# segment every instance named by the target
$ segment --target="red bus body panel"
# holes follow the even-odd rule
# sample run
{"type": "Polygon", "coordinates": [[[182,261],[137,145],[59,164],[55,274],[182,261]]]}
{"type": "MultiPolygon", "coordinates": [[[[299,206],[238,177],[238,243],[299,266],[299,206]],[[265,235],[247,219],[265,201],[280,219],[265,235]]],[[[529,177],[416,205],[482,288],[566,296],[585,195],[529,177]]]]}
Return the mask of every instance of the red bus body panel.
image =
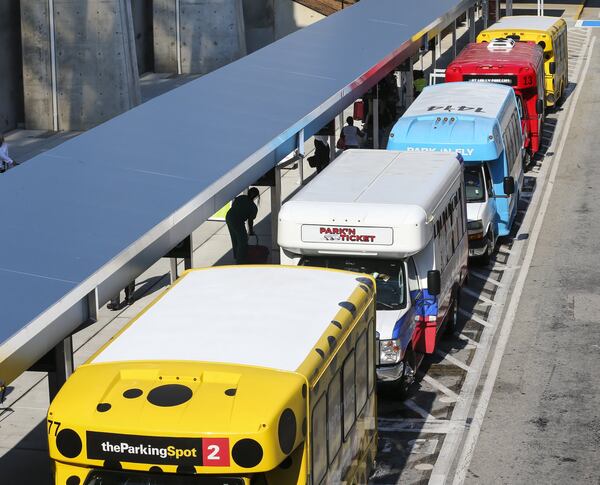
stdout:
{"type": "Polygon", "coordinates": [[[522,125],[525,143],[525,147],[533,154],[539,151],[541,142],[542,127],[544,115],[536,112],[537,99],[544,101],[544,92],[543,50],[537,44],[526,42],[516,42],[512,48],[507,50],[488,50],[488,43],[469,43],[465,48],[447,68],[445,74],[446,82],[470,81],[477,82],[496,82],[512,86],[517,96],[521,98],[523,107],[522,125]]]}

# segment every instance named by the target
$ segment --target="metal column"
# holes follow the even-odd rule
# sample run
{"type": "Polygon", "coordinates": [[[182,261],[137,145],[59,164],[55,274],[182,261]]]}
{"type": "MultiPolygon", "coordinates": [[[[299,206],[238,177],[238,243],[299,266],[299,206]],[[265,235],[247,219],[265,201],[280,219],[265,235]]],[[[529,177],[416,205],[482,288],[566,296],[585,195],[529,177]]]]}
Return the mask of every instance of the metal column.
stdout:
{"type": "Polygon", "coordinates": [[[483,27],[484,29],[488,28],[489,24],[489,0],[483,0],[483,27]]]}
{"type": "Polygon", "coordinates": [[[301,186],[304,184],[304,165],[303,167],[305,153],[304,138],[304,131],[303,129],[298,132],[297,138],[297,142],[298,170],[298,176],[299,176],[297,184],[301,186]]]}
{"type": "Polygon", "coordinates": [[[53,400],[56,395],[69,376],[73,373],[74,369],[72,336],[69,336],[61,342],[51,351],[53,368],[48,373],[49,392],[50,400],[53,400]]]}
{"type": "Polygon", "coordinates": [[[379,149],[379,89],[379,84],[377,84],[375,88],[375,95],[373,98],[373,148],[375,149],[379,149]]]}
{"type": "Polygon", "coordinates": [[[475,13],[475,9],[473,8],[469,8],[468,10],[469,28],[469,42],[475,42],[476,38],[476,34],[475,13]]]}
{"type": "Polygon", "coordinates": [[[507,17],[508,16],[512,16],[513,12],[513,4],[512,0],[506,0],[505,7],[507,17]]]}
{"type": "Polygon", "coordinates": [[[455,59],[457,55],[457,21],[458,20],[454,19],[453,24],[452,34],[453,54],[453,59],[455,59]]]}
{"type": "Polygon", "coordinates": [[[271,232],[272,242],[271,246],[273,251],[272,263],[279,263],[279,247],[277,242],[278,226],[278,216],[281,206],[281,169],[279,165],[275,167],[275,185],[270,188],[271,202],[271,232]]]}
{"type": "Polygon", "coordinates": [[[171,284],[178,278],[178,259],[181,258],[184,260],[184,269],[186,270],[191,269],[197,266],[194,260],[194,238],[192,233],[174,248],[167,256],[170,257],[170,272],[171,284]]]}

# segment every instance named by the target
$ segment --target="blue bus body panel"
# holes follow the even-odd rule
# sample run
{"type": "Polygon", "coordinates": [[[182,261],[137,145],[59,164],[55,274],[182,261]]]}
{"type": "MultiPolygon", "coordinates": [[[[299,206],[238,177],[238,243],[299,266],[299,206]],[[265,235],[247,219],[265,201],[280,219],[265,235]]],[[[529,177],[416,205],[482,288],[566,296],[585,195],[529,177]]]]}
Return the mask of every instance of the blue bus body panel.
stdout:
{"type": "MultiPolygon", "coordinates": [[[[392,129],[387,146],[387,150],[416,151],[448,151],[460,153],[466,165],[478,165],[486,161],[492,177],[495,195],[504,195],[503,180],[509,173],[498,117],[505,113],[505,106],[512,101],[516,105],[515,95],[511,88],[503,86],[473,86],[468,83],[450,83],[427,87],[415,102],[416,109],[409,109],[396,123],[392,129]],[[476,97],[487,94],[497,109],[477,111],[471,107],[459,104],[466,101],[464,92],[467,87],[469,91],[478,90],[476,97]],[[454,102],[453,106],[442,102],[446,90],[448,102],[454,102]],[[462,98],[457,102],[454,97],[457,90],[462,98]]],[[[499,236],[508,235],[516,212],[510,213],[508,198],[498,197],[496,201],[496,231],[499,236]]]]}

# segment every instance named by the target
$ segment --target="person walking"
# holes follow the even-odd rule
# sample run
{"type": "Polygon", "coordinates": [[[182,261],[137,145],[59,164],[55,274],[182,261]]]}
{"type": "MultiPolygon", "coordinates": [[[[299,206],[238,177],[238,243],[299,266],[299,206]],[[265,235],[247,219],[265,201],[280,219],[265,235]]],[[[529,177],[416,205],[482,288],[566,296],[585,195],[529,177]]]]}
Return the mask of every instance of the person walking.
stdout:
{"type": "Polygon", "coordinates": [[[352,116],[348,116],[346,120],[347,125],[343,127],[341,133],[341,137],[344,141],[345,149],[359,148],[359,137],[363,137],[365,136],[364,132],[354,125],[354,120],[352,116]]]}
{"type": "Polygon", "coordinates": [[[234,257],[237,264],[243,264],[247,261],[248,245],[248,239],[249,235],[254,235],[254,231],[253,224],[258,212],[258,207],[254,201],[259,198],[259,190],[255,187],[251,187],[248,191],[247,195],[240,195],[234,199],[231,207],[226,215],[226,222],[230,235],[232,243],[234,257]],[[248,224],[248,232],[246,229],[246,221],[248,224]]]}
{"type": "Polygon", "coordinates": [[[8,150],[8,145],[3,135],[0,135],[0,172],[4,172],[9,168],[15,165],[15,162],[9,157],[8,150]]]}

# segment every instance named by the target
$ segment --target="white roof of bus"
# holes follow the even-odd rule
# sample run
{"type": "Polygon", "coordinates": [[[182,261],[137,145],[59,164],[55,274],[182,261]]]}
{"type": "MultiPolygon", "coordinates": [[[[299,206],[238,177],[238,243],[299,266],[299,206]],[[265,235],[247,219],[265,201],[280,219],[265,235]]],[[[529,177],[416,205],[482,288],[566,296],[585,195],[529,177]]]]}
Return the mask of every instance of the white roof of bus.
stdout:
{"type": "Polygon", "coordinates": [[[347,300],[357,286],[356,274],[294,267],[224,267],[190,272],[99,354],[92,362],[183,360],[217,362],[252,365],[289,371],[295,371],[308,355],[339,310],[339,303],[347,300]]]}
{"type": "MultiPolygon", "coordinates": [[[[312,205],[321,213],[325,204],[345,204],[345,213],[353,212],[357,215],[364,213],[366,204],[375,209],[379,208],[388,225],[409,223],[406,217],[415,217],[415,223],[421,222],[426,215],[431,214],[440,200],[440,192],[445,193],[460,173],[460,165],[454,153],[428,152],[402,152],[386,150],[347,150],[287,203],[283,207],[280,215],[284,219],[286,210],[295,204],[304,205],[312,205]],[[394,216],[399,216],[399,211],[391,211],[390,204],[397,206],[410,206],[402,208],[403,220],[393,220],[394,216]]],[[[307,218],[306,223],[312,222],[307,218]]]]}
{"type": "Polygon", "coordinates": [[[475,116],[489,118],[497,118],[503,107],[507,97],[512,94],[512,87],[500,84],[490,83],[453,82],[426,87],[423,91],[403,114],[403,118],[418,116],[426,116],[437,115],[450,117],[458,115],[465,116],[475,116]],[[482,108],[478,113],[474,110],[478,108],[482,108]]]}
{"type": "Polygon", "coordinates": [[[501,18],[500,20],[487,28],[486,30],[504,30],[506,29],[510,30],[517,29],[543,31],[550,29],[559,19],[559,17],[525,15],[521,16],[510,16],[501,18]]]}

